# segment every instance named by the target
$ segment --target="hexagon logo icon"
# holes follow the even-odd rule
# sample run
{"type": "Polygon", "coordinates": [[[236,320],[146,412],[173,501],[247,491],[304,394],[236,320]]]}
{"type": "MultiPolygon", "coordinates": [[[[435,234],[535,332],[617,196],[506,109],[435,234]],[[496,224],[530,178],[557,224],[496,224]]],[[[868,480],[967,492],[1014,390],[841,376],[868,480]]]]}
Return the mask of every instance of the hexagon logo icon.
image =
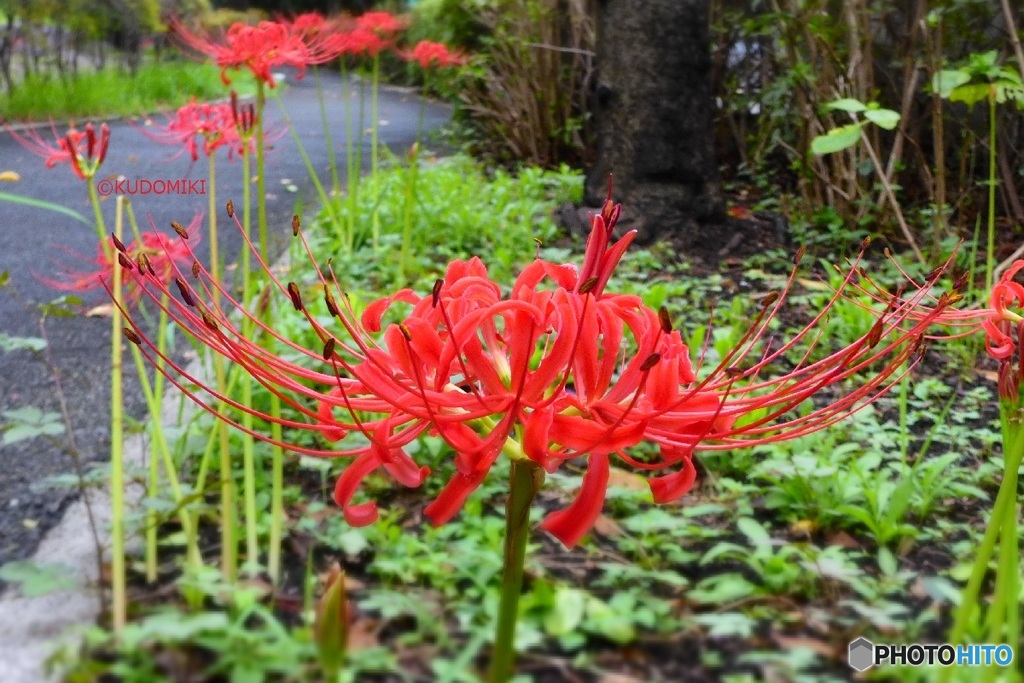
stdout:
{"type": "Polygon", "coordinates": [[[862,637],[861,637],[849,643],[848,656],[848,662],[851,667],[859,672],[863,672],[873,665],[873,656],[874,646],[872,642],[862,637]]]}

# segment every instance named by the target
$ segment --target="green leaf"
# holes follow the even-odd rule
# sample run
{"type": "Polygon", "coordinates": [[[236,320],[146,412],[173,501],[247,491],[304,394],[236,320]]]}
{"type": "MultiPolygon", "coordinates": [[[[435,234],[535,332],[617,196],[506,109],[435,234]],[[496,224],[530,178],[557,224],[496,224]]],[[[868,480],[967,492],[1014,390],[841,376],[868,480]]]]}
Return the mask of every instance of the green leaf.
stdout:
{"type": "Polygon", "coordinates": [[[943,70],[934,76],[932,86],[933,90],[939,94],[941,98],[948,98],[955,89],[969,82],[971,78],[970,74],[962,70],[943,70]]]}
{"type": "Polygon", "coordinates": [[[900,119],[899,113],[893,110],[887,109],[872,109],[864,112],[864,118],[887,130],[892,130],[897,126],[900,119]]]}
{"type": "Polygon", "coordinates": [[[753,519],[744,517],[737,520],[737,527],[748,539],[757,548],[771,548],[771,536],[760,523],[753,519]]]}
{"type": "Polygon", "coordinates": [[[44,412],[32,405],[18,409],[3,411],[2,415],[8,423],[4,428],[2,445],[7,445],[45,435],[56,436],[62,434],[65,428],[61,420],[60,414],[53,412],[44,412]]]}
{"type": "Polygon", "coordinates": [[[0,201],[5,201],[45,209],[66,215],[91,227],[93,223],[87,219],[82,214],[56,203],[21,196],[4,192],[0,192],[0,201]]]}
{"type": "Polygon", "coordinates": [[[820,156],[837,152],[855,145],[860,140],[861,123],[853,123],[831,130],[827,134],[816,137],[811,144],[811,150],[813,154],[820,156]]]}
{"type": "Polygon", "coordinates": [[[864,112],[868,107],[858,100],[850,98],[844,98],[832,102],[826,105],[826,108],[830,110],[835,110],[844,111],[852,113],[864,112]]]}
{"type": "Polygon", "coordinates": [[[975,84],[964,85],[955,89],[950,93],[949,100],[952,102],[964,102],[969,106],[973,106],[977,103],[985,99],[989,96],[990,88],[990,84],[986,83],[977,83],[975,84]]]}
{"type": "Polygon", "coordinates": [[[62,564],[37,564],[27,560],[20,560],[6,563],[0,567],[0,578],[11,583],[19,584],[20,590],[23,596],[28,598],[41,596],[52,592],[71,589],[77,586],[77,582],[71,574],[72,568],[62,564]]]}
{"type": "Polygon", "coordinates": [[[8,352],[20,350],[42,351],[46,346],[46,342],[44,339],[35,337],[14,337],[0,332],[0,349],[8,352]]]}
{"type": "Polygon", "coordinates": [[[586,616],[585,628],[589,631],[598,634],[616,643],[624,644],[634,640],[636,636],[634,624],[626,615],[617,611],[609,604],[593,596],[587,595],[586,616]]]}
{"type": "Polygon", "coordinates": [[[553,607],[544,618],[544,628],[549,635],[559,637],[571,633],[577,629],[583,620],[586,611],[588,595],[585,591],[567,586],[558,588],[555,594],[553,607]]]}

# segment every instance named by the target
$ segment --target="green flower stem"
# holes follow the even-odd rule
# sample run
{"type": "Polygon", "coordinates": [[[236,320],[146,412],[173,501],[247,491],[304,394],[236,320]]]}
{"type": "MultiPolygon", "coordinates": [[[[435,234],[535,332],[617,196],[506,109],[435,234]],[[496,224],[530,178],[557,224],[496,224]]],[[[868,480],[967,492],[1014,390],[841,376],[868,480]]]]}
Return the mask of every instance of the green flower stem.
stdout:
{"type": "Polygon", "coordinates": [[[86,180],[87,187],[91,205],[94,213],[95,223],[95,227],[100,244],[103,245],[105,252],[109,250],[108,238],[99,198],[95,185],[93,177],[89,176],[86,180]]]}
{"type": "Polygon", "coordinates": [[[416,140],[410,154],[410,164],[405,196],[404,217],[400,261],[400,273],[404,277],[410,273],[409,264],[412,236],[412,228],[413,208],[415,201],[415,189],[419,167],[418,161],[421,148],[422,134],[424,123],[426,95],[428,88],[429,70],[424,75],[425,83],[419,106],[416,140]]]}
{"type": "Polygon", "coordinates": [[[341,71],[343,83],[343,91],[346,137],[346,163],[347,175],[346,179],[347,187],[346,199],[349,207],[346,215],[347,229],[347,250],[350,254],[354,248],[354,243],[356,215],[356,202],[358,195],[358,162],[355,154],[353,118],[351,108],[352,89],[346,62],[342,57],[341,64],[341,71]]]}
{"type": "Polygon", "coordinates": [[[372,77],[371,106],[371,176],[373,180],[374,196],[372,220],[372,237],[374,250],[379,249],[380,227],[379,205],[380,193],[378,174],[378,138],[379,116],[379,73],[380,59],[379,54],[373,57],[372,77]]]}
{"type": "Polygon", "coordinates": [[[340,180],[337,165],[335,152],[331,136],[321,81],[318,66],[314,65],[313,70],[315,80],[317,88],[318,101],[324,135],[324,139],[328,150],[328,154],[332,178],[332,194],[337,195],[340,191],[340,180]]]}
{"type": "MultiPolygon", "coordinates": [[[[253,428],[253,417],[248,411],[242,411],[241,422],[243,427],[242,442],[243,476],[243,502],[246,542],[246,563],[251,567],[257,566],[259,555],[256,512],[256,496],[254,439],[251,435],[253,428]]],[[[243,229],[246,236],[251,240],[251,204],[252,166],[250,153],[247,144],[243,150],[243,229]]],[[[247,306],[255,306],[254,286],[250,250],[243,249],[242,269],[243,273],[243,300],[247,306]]],[[[248,407],[252,407],[252,380],[247,374],[241,381],[241,405],[248,407]]],[[[247,338],[252,336],[254,325],[247,316],[243,319],[242,332],[247,338]]],[[[228,472],[221,472],[225,482],[231,479],[230,458],[227,459],[228,472]]]]}
{"type": "MultiPolygon", "coordinates": [[[[977,550],[977,556],[967,583],[961,595],[961,599],[949,637],[949,642],[954,645],[962,643],[969,623],[978,604],[980,588],[1000,537],[1008,525],[1005,518],[1012,517],[1016,526],[1018,472],[1024,452],[1024,430],[1015,424],[1004,428],[1004,445],[1008,447],[1004,455],[1005,471],[984,536],[977,550]]],[[[1007,553],[1003,551],[1000,555],[999,574],[1010,569],[1009,564],[1013,564],[1016,572],[1018,561],[1014,552],[1014,558],[1006,559],[1007,553]]],[[[937,680],[941,683],[948,683],[956,666],[939,669],[937,680]]],[[[1011,603],[1015,612],[1018,608],[1016,601],[1017,595],[1006,590],[1004,603],[1011,603]]],[[[993,603],[991,609],[1006,612],[1006,606],[993,603]]],[[[1012,627],[1017,631],[1019,622],[1015,616],[1012,627]]],[[[1004,424],[1008,424],[1005,415],[1010,409],[1003,407],[1004,424]]],[[[1013,646],[1017,647],[1017,641],[1013,640],[1013,646]]],[[[999,578],[997,574],[997,592],[999,578]]],[[[1012,584],[1018,584],[1015,578],[1012,584]]]]}
{"type": "Polygon", "coordinates": [[[506,683],[512,677],[515,655],[515,631],[522,585],[527,542],[529,535],[529,517],[531,505],[544,480],[544,471],[530,460],[512,460],[510,466],[510,489],[506,507],[506,530],[500,603],[489,683],[506,683]]]}
{"type": "MultiPolygon", "coordinates": [[[[122,386],[123,367],[122,354],[123,323],[120,309],[115,305],[112,312],[111,373],[111,420],[110,424],[111,444],[110,450],[111,464],[110,486],[111,490],[111,526],[112,546],[111,555],[112,613],[112,628],[116,637],[120,637],[126,624],[127,614],[127,599],[125,553],[123,437],[124,424],[122,386]]],[[[112,287],[114,301],[123,301],[122,268],[113,268],[112,287]]],[[[116,197],[115,235],[120,239],[122,235],[123,215],[123,197],[116,197]]],[[[108,250],[107,242],[104,238],[100,243],[108,250]]],[[[89,178],[91,194],[96,195],[89,178]]]]}
{"type": "Polygon", "coordinates": [[[260,252],[265,261],[268,257],[268,244],[266,204],[265,153],[264,113],[266,101],[266,87],[263,81],[257,79],[256,108],[256,155],[257,213],[260,236],[260,252]]]}

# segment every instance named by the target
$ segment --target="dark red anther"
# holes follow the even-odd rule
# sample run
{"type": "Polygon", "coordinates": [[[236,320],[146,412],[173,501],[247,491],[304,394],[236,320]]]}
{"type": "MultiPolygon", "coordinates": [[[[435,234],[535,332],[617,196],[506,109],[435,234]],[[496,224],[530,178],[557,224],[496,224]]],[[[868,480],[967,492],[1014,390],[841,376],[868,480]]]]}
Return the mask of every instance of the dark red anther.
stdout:
{"type": "Polygon", "coordinates": [[[287,286],[288,292],[294,307],[298,311],[302,311],[303,307],[300,290],[296,283],[290,281],[287,286]]]}
{"type": "Polygon", "coordinates": [[[411,342],[412,338],[411,334],[407,327],[403,323],[399,323],[398,326],[401,332],[407,341],[411,342]]]}
{"type": "Polygon", "coordinates": [[[131,342],[136,345],[141,347],[141,340],[139,336],[129,327],[124,327],[122,331],[124,336],[131,342]]]}
{"type": "Polygon", "coordinates": [[[171,226],[178,235],[180,237],[184,240],[188,240],[189,238],[188,232],[176,221],[171,221],[171,226]]]}
{"type": "Polygon", "coordinates": [[[662,331],[666,334],[671,333],[673,329],[669,313],[666,307],[660,306],[658,312],[659,321],[662,331]]]}
{"type": "Polygon", "coordinates": [[[335,300],[333,296],[329,290],[325,289],[325,301],[327,308],[329,312],[332,317],[340,317],[340,312],[338,308],[335,300]]]}
{"type": "Polygon", "coordinates": [[[794,256],[793,261],[794,266],[799,265],[805,254],[805,248],[801,245],[796,252],[794,256]]]}
{"type": "Polygon", "coordinates": [[[868,249],[871,243],[871,236],[866,236],[861,245],[861,251],[864,252],[868,249]]]}
{"type": "Polygon", "coordinates": [[[195,307],[195,301],[185,281],[179,277],[174,279],[182,298],[186,304],[192,307],[195,307]]]}
{"type": "Polygon", "coordinates": [[[641,372],[645,372],[651,369],[660,362],[662,356],[658,353],[652,353],[644,360],[640,367],[641,372]]]}
{"type": "Polygon", "coordinates": [[[781,294],[777,291],[773,291],[761,298],[759,304],[762,309],[767,308],[771,306],[779,300],[781,294]]]}
{"type": "Polygon", "coordinates": [[[746,374],[746,370],[742,368],[738,367],[727,367],[724,371],[726,375],[730,378],[734,379],[742,377],[746,374]]]}
{"type": "Polygon", "coordinates": [[[436,279],[432,289],[432,306],[435,307],[437,306],[440,300],[441,291],[444,284],[444,280],[440,278],[436,279]]]}
{"type": "Polygon", "coordinates": [[[969,280],[969,273],[965,272],[956,280],[954,284],[953,289],[958,292],[963,292],[966,288],[968,284],[969,280]]]}
{"type": "Polygon", "coordinates": [[[110,138],[110,130],[107,124],[103,123],[100,130],[100,137],[98,154],[96,160],[97,166],[101,165],[104,161],[108,150],[110,138]]]}
{"type": "Polygon", "coordinates": [[[201,267],[198,261],[194,261],[191,267],[191,271],[194,278],[198,279],[200,275],[201,271],[201,267]]]}
{"type": "Polygon", "coordinates": [[[207,312],[203,311],[202,314],[202,318],[204,323],[211,331],[215,332],[219,332],[219,328],[214,320],[209,316],[207,312]]]}
{"type": "Polygon", "coordinates": [[[134,270],[134,265],[131,260],[126,255],[122,253],[118,253],[118,260],[121,266],[127,270],[132,271],[134,270]]]}
{"type": "Polygon", "coordinates": [[[120,239],[116,235],[112,233],[111,238],[116,250],[124,254],[127,254],[127,250],[125,246],[120,239]]]}
{"type": "Polygon", "coordinates": [[[298,214],[293,215],[292,224],[292,230],[293,236],[298,236],[300,227],[300,220],[298,214]]]}
{"type": "Polygon", "coordinates": [[[325,343],[323,354],[323,358],[325,361],[330,360],[334,356],[336,343],[335,339],[333,337],[329,337],[325,343]]]}
{"type": "Polygon", "coordinates": [[[881,338],[884,324],[884,318],[879,318],[872,327],[867,336],[866,342],[868,349],[873,348],[877,345],[881,338]]]}
{"type": "Polygon", "coordinates": [[[584,294],[588,293],[595,288],[600,279],[595,276],[589,278],[582,283],[579,289],[579,294],[584,294]]]}
{"type": "Polygon", "coordinates": [[[228,217],[233,218],[235,214],[233,203],[229,198],[226,204],[226,209],[228,217]]]}

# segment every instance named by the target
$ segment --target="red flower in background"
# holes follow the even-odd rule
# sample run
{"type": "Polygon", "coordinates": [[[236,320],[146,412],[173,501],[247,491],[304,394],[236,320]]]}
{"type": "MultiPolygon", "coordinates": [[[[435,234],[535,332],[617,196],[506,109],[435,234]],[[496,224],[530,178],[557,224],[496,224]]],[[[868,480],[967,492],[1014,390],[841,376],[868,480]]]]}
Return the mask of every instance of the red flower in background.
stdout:
{"type": "MultiPolygon", "coordinates": [[[[141,240],[126,245],[113,241],[115,249],[107,249],[103,243],[98,244],[96,258],[92,260],[64,249],[79,259],[89,261],[90,268],[75,270],[57,266],[61,274],[59,279],[35,275],[38,280],[58,290],[70,292],[86,292],[103,287],[104,282],[112,279],[113,269],[118,266],[142,273],[155,281],[167,284],[175,277],[179,268],[190,267],[192,262],[191,249],[199,244],[198,230],[201,224],[201,216],[196,216],[187,229],[175,225],[178,236],[173,238],[156,230],[140,233],[141,240]]],[[[133,279],[125,279],[127,297],[132,300],[137,299],[140,291],[133,279]]]]}
{"type": "Polygon", "coordinates": [[[94,125],[89,123],[82,132],[72,127],[64,135],[60,135],[51,123],[51,127],[55,140],[54,144],[47,143],[35,129],[19,133],[8,127],[8,132],[28,151],[42,158],[47,168],[52,168],[59,164],[68,163],[79,178],[84,179],[94,176],[105,159],[109,147],[110,131],[106,123],[101,125],[98,137],[94,125]]]}
{"type": "Polygon", "coordinates": [[[355,19],[356,28],[373,32],[385,38],[393,38],[394,35],[404,30],[408,27],[408,21],[385,11],[371,11],[363,14],[355,19]]]}
{"type": "Polygon", "coordinates": [[[175,38],[184,45],[213,59],[222,69],[222,79],[226,85],[231,83],[227,75],[228,69],[247,68],[260,80],[272,87],[276,86],[271,69],[280,66],[293,66],[302,73],[312,57],[304,41],[281,22],[261,21],[255,27],[236,21],[223,36],[212,38],[208,35],[192,32],[179,23],[173,23],[170,28],[175,38]]]}
{"type": "MultiPolygon", "coordinates": [[[[259,418],[342,442],[339,450],[279,442],[293,451],[319,456],[355,458],[336,483],[335,499],[352,525],[368,524],[377,517],[375,502],[353,502],[362,479],[381,468],[405,486],[418,486],[430,472],[405,451],[423,433],[439,435],[455,452],[455,473],[424,513],[437,525],[454,517],[500,455],[531,460],[551,473],[568,461],[585,458],[587,467],[578,496],[566,509],[549,514],[541,525],[568,546],[576,544],[594,523],[603,505],[613,456],[633,467],[659,473],[648,481],[656,503],[676,500],[691,488],[697,475],[691,459],[696,449],[728,449],[799,437],[831,425],[885,393],[915,363],[930,324],[944,313],[955,297],[928,298],[940,270],[908,296],[890,296],[871,329],[851,345],[814,359],[811,352],[820,341],[819,324],[853,284],[859,269],[856,262],[827,306],[804,328],[780,343],[767,336],[789,289],[765,299],[740,342],[711,369],[691,364],[690,351],[665,312],[646,308],[639,296],[607,293],[608,281],[634,234],[611,238],[621,209],[609,200],[593,221],[582,267],[536,260],[524,269],[506,296],[479,259],[453,262],[426,297],[405,289],[370,304],[360,315],[353,310],[332,273],[313,265],[325,309],[338,321],[334,332],[306,308],[299,285],[271,279],[322,340],[323,349],[305,349],[242,308],[199,266],[193,266],[199,280],[191,286],[179,272],[178,288],[183,297],[167,305],[168,313],[202,343],[239,365],[299,413],[299,418],[275,418],[204,387],[212,402],[187,388],[198,381],[165,357],[170,379],[211,412],[217,399],[259,418]],[[238,313],[249,318],[263,338],[271,337],[288,349],[287,359],[260,346],[240,333],[238,313]],[[839,384],[844,388],[831,403],[799,412],[793,409],[823,389],[839,384]],[[630,452],[644,441],[659,447],[657,458],[630,452]],[[407,307],[401,323],[383,324],[391,307],[407,307]],[[764,378],[770,366],[786,368],[778,377],[764,378]],[[232,310],[219,308],[215,290],[232,310]]],[[[164,283],[136,269],[130,276],[158,304],[169,291],[164,283]]],[[[159,352],[134,320],[135,337],[151,361],[159,352]]]]}
{"type": "Polygon", "coordinates": [[[419,63],[423,69],[438,68],[445,68],[464,65],[469,59],[459,51],[450,51],[447,46],[441,43],[424,40],[418,43],[411,51],[401,52],[400,56],[407,61],[419,63]]]}
{"type": "Polygon", "coordinates": [[[228,103],[199,103],[193,98],[190,103],[179,108],[164,126],[151,130],[141,131],[149,138],[162,144],[183,146],[179,154],[187,152],[193,161],[198,160],[200,147],[206,156],[212,156],[219,148],[227,146],[231,152],[240,142],[235,122],[232,105],[228,103]]]}

